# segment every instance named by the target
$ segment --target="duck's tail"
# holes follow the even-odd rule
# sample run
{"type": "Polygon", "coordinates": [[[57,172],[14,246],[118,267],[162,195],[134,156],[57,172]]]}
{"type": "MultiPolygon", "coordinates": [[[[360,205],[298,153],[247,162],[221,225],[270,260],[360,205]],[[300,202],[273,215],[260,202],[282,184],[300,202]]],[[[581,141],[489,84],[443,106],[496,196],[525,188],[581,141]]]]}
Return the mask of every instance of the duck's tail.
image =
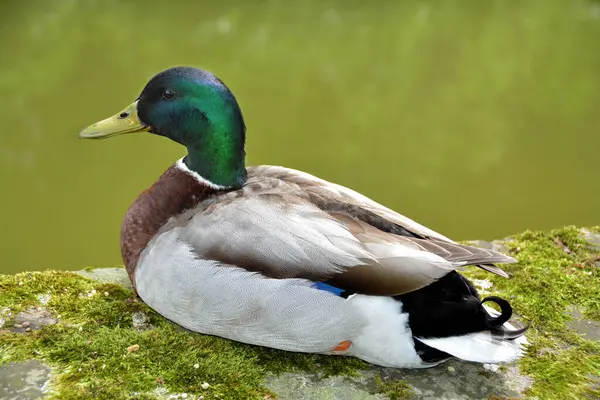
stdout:
{"type": "Polygon", "coordinates": [[[526,342],[525,333],[528,327],[518,328],[508,321],[512,316],[512,308],[507,300],[492,295],[481,300],[476,290],[470,281],[456,272],[452,272],[437,282],[421,290],[400,296],[396,299],[402,302],[404,311],[409,313],[409,324],[412,331],[416,352],[426,364],[435,365],[449,358],[454,357],[473,362],[490,363],[512,362],[522,356],[526,342]],[[501,311],[499,312],[485,305],[486,301],[497,303],[501,311]]]}
{"type": "MultiPolygon", "coordinates": [[[[451,357],[455,357],[467,361],[492,364],[512,362],[523,356],[524,346],[528,343],[524,334],[529,327],[517,328],[507,321],[495,326],[490,326],[489,330],[465,334],[463,335],[437,338],[433,337],[426,338],[420,337],[414,337],[417,351],[421,353],[421,357],[432,363],[437,363],[451,357]]],[[[492,316],[491,321],[502,321],[506,318],[505,307],[509,303],[502,299],[496,297],[494,301],[501,305],[502,313],[498,312],[490,307],[483,305],[484,309],[492,316]]],[[[481,302],[491,300],[490,298],[486,298],[481,302]]]]}

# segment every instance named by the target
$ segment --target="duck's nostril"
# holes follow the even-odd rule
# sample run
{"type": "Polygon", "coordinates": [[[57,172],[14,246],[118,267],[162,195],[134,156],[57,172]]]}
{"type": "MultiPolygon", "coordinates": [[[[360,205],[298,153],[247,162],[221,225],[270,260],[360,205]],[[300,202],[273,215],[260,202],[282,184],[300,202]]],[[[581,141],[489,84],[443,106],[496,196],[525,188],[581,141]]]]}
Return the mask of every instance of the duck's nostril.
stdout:
{"type": "Polygon", "coordinates": [[[128,117],[129,115],[130,114],[126,112],[122,112],[119,116],[119,118],[123,119],[124,118],[128,117]]]}

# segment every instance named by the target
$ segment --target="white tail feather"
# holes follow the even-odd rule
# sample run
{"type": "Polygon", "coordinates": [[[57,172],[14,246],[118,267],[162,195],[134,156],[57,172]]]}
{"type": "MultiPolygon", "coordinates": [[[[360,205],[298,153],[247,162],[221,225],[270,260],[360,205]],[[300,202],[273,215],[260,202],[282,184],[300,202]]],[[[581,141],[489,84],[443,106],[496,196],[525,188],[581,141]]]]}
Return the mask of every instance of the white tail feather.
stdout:
{"type": "MultiPolygon", "coordinates": [[[[442,338],[416,338],[421,342],[429,346],[445,352],[463,360],[484,363],[494,363],[511,362],[516,360],[522,356],[523,352],[523,348],[527,341],[524,335],[513,340],[510,340],[494,337],[489,331],[457,336],[442,338]]],[[[487,311],[493,316],[497,316],[499,313],[493,309],[484,305],[487,311]]],[[[508,322],[502,325],[508,329],[513,330],[516,328],[508,322]]]]}

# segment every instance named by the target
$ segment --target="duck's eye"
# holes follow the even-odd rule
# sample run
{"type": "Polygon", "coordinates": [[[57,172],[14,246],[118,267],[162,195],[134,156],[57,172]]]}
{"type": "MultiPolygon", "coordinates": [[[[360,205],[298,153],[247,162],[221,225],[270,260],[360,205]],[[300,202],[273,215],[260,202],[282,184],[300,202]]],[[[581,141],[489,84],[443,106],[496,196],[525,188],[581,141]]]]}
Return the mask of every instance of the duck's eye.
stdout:
{"type": "Polygon", "coordinates": [[[162,93],[162,97],[168,100],[171,99],[173,99],[175,96],[175,92],[169,89],[165,89],[162,93]]]}

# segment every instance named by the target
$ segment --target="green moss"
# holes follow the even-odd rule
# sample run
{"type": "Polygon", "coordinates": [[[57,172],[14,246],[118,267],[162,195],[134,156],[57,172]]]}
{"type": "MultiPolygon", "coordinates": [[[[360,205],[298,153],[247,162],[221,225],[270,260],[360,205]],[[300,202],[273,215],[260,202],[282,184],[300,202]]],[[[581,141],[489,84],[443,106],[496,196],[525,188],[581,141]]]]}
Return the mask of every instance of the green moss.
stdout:
{"type": "Polygon", "coordinates": [[[99,283],[68,272],[47,271],[43,272],[29,272],[16,275],[0,275],[0,310],[9,309],[13,316],[30,307],[39,305],[38,295],[47,293],[51,297],[44,307],[60,318],[58,324],[46,326],[41,330],[23,334],[4,331],[0,333],[0,364],[33,358],[40,359],[54,367],[58,373],[54,382],[54,398],[67,399],[85,398],[114,399],[137,398],[157,398],[151,390],[163,387],[174,393],[204,395],[205,399],[261,399],[270,392],[261,384],[267,374],[297,371],[318,371],[324,376],[341,374],[352,375],[368,364],[354,358],[334,357],[290,353],[238,343],[220,338],[189,332],[167,321],[136,298],[132,291],[115,284],[99,283]],[[137,311],[145,312],[153,329],[143,330],[134,329],[131,316],[137,311]],[[127,347],[138,344],[139,351],[128,352],[127,347]],[[203,381],[212,385],[206,391],[201,388],[203,381]]]}
{"type": "MultiPolygon", "coordinates": [[[[502,266],[512,277],[507,280],[470,267],[465,273],[471,278],[486,279],[494,282],[493,293],[502,295],[511,301],[516,313],[526,322],[532,324],[527,338],[531,344],[526,355],[519,363],[522,372],[534,378],[534,384],[527,394],[541,398],[579,399],[592,394],[591,377],[600,375],[600,343],[584,339],[567,327],[571,317],[569,312],[572,307],[577,307],[586,318],[600,320],[600,269],[595,267],[587,245],[575,227],[569,227],[548,233],[527,231],[505,242],[511,253],[520,263],[502,266]]],[[[593,395],[599,395],[597,388],[593,395]]]]}
{"type": "MultiPolygon", "coordinates": [[[[9,311],[14,315],[30,307],[40,305],[39,295],[49,295],[49,302],[43,306],[59,318],[59,323],[24,335],[0,330],[0,363],[37,358],[55,368],[54,397],[67,400],[76,398],[145,399],[156,398],[153,389],[167,388],[170,393],[186,393],[211,399],[261,399],[270,392],[262,384],[268,373],[307,371],[324,375],[352,375],[369,365],[355,358],[331,357],[282,352],[189,332],[167,321],[137,299],[131,291],[118,285],[92,281],[70,272],[45,271],[0,276],[0,312],[5,319],[9,311]],[[149,318],[152,329],[140,330],[133,328],[133,314],[137,311],[144,312],[149,318]],[[139,351],[128,352],[127,347],[138,344],[139,351]],[[212,385],[206,391],[201,388],[203,381],[212,385]]],[[[511,300],[517,314],[532,325],[528,337],[531,344],[526,355],[519,363],[521,371],[535,378],[528,395],[540,398],[582,398],[600,395],[590,384],[590,377],[600,375],[600,344],[583,338],[568,328],[570,307],[575,307],[587,318],[600,320],[600,270],[594,266],[594,260],[576,228],[570,227],[550,232],[525,232],[506,242],[510,253],[520,260],[518,264],[503,266],[512,279],[506,280],[475,268],[466,269],[466,274],[472,278],[491,280],[495,284],[491,291],[511,300]]],[[[406,399],[414,395],[405,381],[387,381],[379,376],[375,380],[377,389],[392,399],[406,399]]],[[[9,318],[5,328],[14,322],[9,318]]]]}
{"type": "Polygon", "coordinates": [[[415,395],[414,391],[411,387],[406,381],[402,380],[390,380],[387,378],[382,378],[380,374],[376,374],[374,378],[374,382],[379,392],[384,394],[389,397],[390,400],[406,400],[413,399],[415,395]]]}

